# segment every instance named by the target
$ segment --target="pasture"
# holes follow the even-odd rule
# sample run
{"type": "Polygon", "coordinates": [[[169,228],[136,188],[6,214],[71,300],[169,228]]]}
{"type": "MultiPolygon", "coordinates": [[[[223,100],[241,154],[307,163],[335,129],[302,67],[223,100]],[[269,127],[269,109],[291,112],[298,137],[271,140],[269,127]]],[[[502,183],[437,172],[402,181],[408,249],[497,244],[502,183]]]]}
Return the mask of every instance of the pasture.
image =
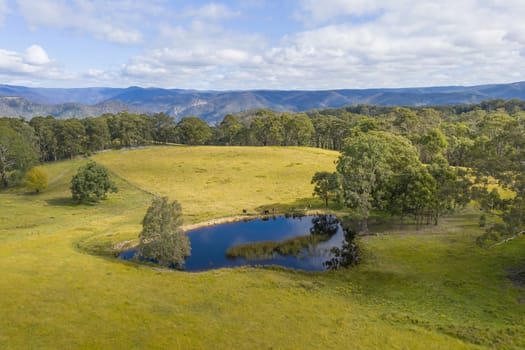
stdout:
{"type": "Polygon", "coordinates": [[[324,203],[312,198],[311,176],[317,171],[333,171],[338,153],[311,148],[243,147],[196,147],[174,146],[104,152],[91,158],[108,167],[120,190],[98,205],[76,205],[70,200],[69,183],[71,177],[86,160],[80,159],[47,164],[43,168],[49,175],[50,187],[38,195],[27,194],[20,188],[0,193],[0,345],[0,349],[206,349],[270,349],[318,349],[341,348],[368,349],[525,349],[525,290],[507,277],[525,274],[525,236],[492,248],[480,248],[474,243],[483,230],[477,226],[479,214],[472,207],[442,221],[439,226],[428,226],[418,230],[397,226],[360,239],[365,261],[355,269],[323,273],[310,273],[278,268],[240,268],[191,273],[155,268],[117,260],[111,255],[116,244],[135,239],[141,228],[141,220],[153,195],[166,195],[182,204],[186,224],[240,215],[243,209],[255,214],[265,209],[322,208],[324,203]]]}

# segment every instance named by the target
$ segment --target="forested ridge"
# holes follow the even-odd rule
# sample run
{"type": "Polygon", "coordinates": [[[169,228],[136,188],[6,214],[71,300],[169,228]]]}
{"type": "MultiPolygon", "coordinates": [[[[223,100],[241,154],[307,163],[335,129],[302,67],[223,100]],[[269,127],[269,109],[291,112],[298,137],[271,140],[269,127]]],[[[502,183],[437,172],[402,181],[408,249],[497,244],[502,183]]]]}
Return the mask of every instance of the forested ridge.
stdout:
{"type": "Polygon", "coordinates": [[[418,221],[438,221],[439,216],[467,204],[473,196],[487,212],[500,214],[502,220],[489,228],[487,235],[514,234],[523,231],[525,218],[525,102],[520,100],[495,100],[471,105],[424,107],[389,107],[364,105],[311,111],[304,113],[280,113],[268,110],[261,110],[225,116],[219,124],[210,126],[198,117],[186,117],[177,122],[166,114],[133,114],[126,112],[82,119],[56,119],[52,117],[35,117],[29,121],[11,118],[0,118],[0,175],[2,186],[6,187],[18,184],[28,170],[38,163],[70,158],[107,149],[170,143],[197,145],[280,146],[310,146],[343,151],[337,166],[342,190],[338,195],[343,203],[366,217],[370,210],[377,209],[401,216],[414,215],[418,221]],[[512,195],[508,198],[502,199],[498,191],[490,187],[488,183],[495,183],[501,188],[507,188],[512,195]],[[378,155],[373,166],[360,168],[362,177],[356,177],[358,168],[372,159],[374,154],[378,155]],[[377,167],[380,163],[388,166],[377,167]]]}

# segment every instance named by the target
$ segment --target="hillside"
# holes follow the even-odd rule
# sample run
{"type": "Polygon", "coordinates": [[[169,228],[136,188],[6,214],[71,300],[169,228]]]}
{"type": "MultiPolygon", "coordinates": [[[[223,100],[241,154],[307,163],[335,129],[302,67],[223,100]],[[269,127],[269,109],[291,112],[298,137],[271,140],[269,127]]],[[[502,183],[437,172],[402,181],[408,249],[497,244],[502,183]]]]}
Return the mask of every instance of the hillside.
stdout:
{"type": "Polygon", "coordinates": [[[51,115],[59,118],[96,116],[105,113],[116,113],[123,110],[139,113],[143,112],[148,113],[164,112],[177,119],[191,115],[200,117],[212,124],[218,122],[227,114],[262,108],[267,108],[279,111],[304,111],[314,109],[338,107],[361,104],[382,105],[425,106],[476,103],[491,99],[525,99],[525,82],[518,83],[487,85],[464,87],[459,86],[443,87],[384,89],[305,91],[275,91],[265,90],[243,91],[205,91],[131,87],[123,89],[115,88],[95,88],[61,89],[31,88],[18,86],[0,85],[0,115],[5,116],[30,118],[34,116],[51,115]]]}
{"type": "Polygon", "coordinates": [[[0,349],[100,348],[105,349],[157,348],[170,349],[211,348],[222,349],[245,348],[247,343],[251,349],[323,349],[340,348],[373,349],[523,349],[525,336],[523,294],[507,277],[513,269],[523,263],[524,236],[490,249],[479,248],[474,241],[481,231],[476,222],[479,213],[473,208],[417,231],[412,227],[384,229],[379,235],[363,237],[360,242],[364,255],[364,262],[355,269],[318,273],[312,273],[283,269],[242,268],[213,270],[199,273],[187,273],[143,266],[87,252],[105,253],[115,243],[136,238],[141,227],[140,223],[153,194],[167,195],[182,202],[186,223],[194,223],[269,205],[293,206],[308,200],[316,208],[322,207],[321,201],[312,200],[310,178],[313,171],[333,169],[336,152],[308,148],[244,147],[194,147],[176,146],[105,152],[92,157],[110,168],[120,190],[98,205],[74,205],[69,196],[69,180],[85,159],[48,163],[42,167],[50,176],[50,187],[39,195],[28,195],[20,188],[0,192],[0,263],[3,269],[0,284],[0,349]]]}

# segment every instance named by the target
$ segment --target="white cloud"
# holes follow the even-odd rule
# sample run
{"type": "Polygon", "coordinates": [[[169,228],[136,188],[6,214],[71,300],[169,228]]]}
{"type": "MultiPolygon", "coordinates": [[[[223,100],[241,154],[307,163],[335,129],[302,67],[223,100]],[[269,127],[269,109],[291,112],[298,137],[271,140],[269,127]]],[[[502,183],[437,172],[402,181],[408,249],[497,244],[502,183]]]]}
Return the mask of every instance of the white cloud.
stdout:
{"type": "Polygon", "coordinates": [[[32,65],[41,66],[49,64],[51,61],[48,56],[46,52],[41,46],[37,45],[33,45],[29,47],[28,47],[25,52],[24,58],[27,63],[32,65]]]}
{"type": "MultiPolygon", "coordinates": [[[[129,0],[106,1],[102,0],[47,0],[17,0],[28,25],[89,33],[98,38],[117,43],[139,44],[143,51],[124,62],[114,62],[103,69],[96,67],[76,75],[77,79],[97,85],[137,85],[207,89],[319,89],[385,87],[487,83],[525,80],[525,27],[521,24],[525,15],[525,0],[443,0],[439,1],[385,0],[298,0],[299,8],[295,14],[300,21],[282,28],[302,28],[283,34],[281,39],[275,39],[271,45],[269,34],[256,34],[228,29],[232,18],[244,20],[263,10],[246,7],[247,2],[239,2],[240,13],[218,1],[177,11],[163,0],[153,0],[146,6],[140,2],[129,0]]],[[[42,66],[56,66],[42,48],[35,46],[22,53],[0,51],[0,68],[14,65],[19,72],[35,70],[43,74],[42,66]]],[[[251,5],[264,6],[260,0],[252,0],[251,5]]],[[[272,33],[280,31],[277,24],[272,33]]]]}
{"type": "Polygon", "coordinates": [[[288,36],[278,47],[272,50],[271,57],[276,63],[294,62],[296,66],[304,67],[304,73],[317,68],[323,81],[330,79],[337,86],[363,87],[450,84],[469,84],[525,79],[525,72],[517,71],[516,67],[524,66],[525,62],[520,54],[525,46],[525,27],[520,24],[525,12],[525,1],[515,1],[511,2],[463,0],[421,1],[385,1],[337,0],[323,1],[303,0],[299,18],[313,29],[288,36]],[[339,71],[339,76],[331,75],[329,70],[339,71]]]}
{"type": "Polygon", "coordinates": [[[183,11],[183,16],[197,19],[202,20],[221,21],[230,19],[239,16],[240,12],[232,10],[226,6],[222,4],[213,3],[209,3],[197,8],[189,8],[183,11]]]}
{"type": "Polygon", "coordinates": [[[41,72],[47,69],[51,62],[47,54],[43,48],[37,45],[32,45],[23,53],[19,53],[14,51],[4,50],[0,49],[0,71],[14,74],[29,74],[41,72]]]}
{"type": "Polygon", "coordinates": [[[148,2],[148,6],[142,6],[136,2],[125,0],[113,1],[109,2],[100,0],[89,1],[85,0],[68,1],[56,0],[17,0],[20,10],[28,24],[32,27],[44,27],[73,30],[79,32],[87,32],[100,39],[120,44],[140,44],[143,40],[143,33],[135,28],[149,15],[159,15],[163,13],[161,6],[155,1],[148,2]]]}
{"type": "Polygon", "coordinates": [[[13,84],[35,85],[36,81],[48,81],[52,80],[59,81],[66,81],[70,79],[74,79],[76,75],[62,70],[49,57],[45,50],[40,45],[32,45],[23,52],[19,52],[0,49],[0,78],[4,81],[8,81],[13,84]]]}
{"type": "Polygon", "coordinates": [[[145,51],[143,55],[134,57],[121,68],[124,79],[133,79],[138,84],[149,85],[159,85],[171,87],[202,88],[206,89],[215,88],[222,88],[218,82],[224,80],[224,75],[235,70],[253,69],[263,61],[261,56],[266,46],[266,42],[263,37],[256,35],[243,34],[226,30],[220,26],[207,24],[199,21],[193,21],[189,27],[162,25],[159,39],[164,47],[145,51]]]}
{"type": "Polygon", "coordinates": [[[525,17],[525,1],[515,0],[509,5],[496,1],[456,0],[431,1],[337,0],[325,1],[303,0],[300,14],[308,29],[285,35],[278,44],[271,46],[260,36],[229,31],[208,21],[194,20],[189,27],[164,25],[161,31],[162,47],[145,51],[142,55],[132,58],[122,69],[123,77],[148,85],[160,85],[173,87],[231,89],[266,88],[304,88],[315,89],[385,87],[463,84],[525,80],[525,72],[516,68],[525,66],[525,27],[521,25],[521,18],[525,17]]]}

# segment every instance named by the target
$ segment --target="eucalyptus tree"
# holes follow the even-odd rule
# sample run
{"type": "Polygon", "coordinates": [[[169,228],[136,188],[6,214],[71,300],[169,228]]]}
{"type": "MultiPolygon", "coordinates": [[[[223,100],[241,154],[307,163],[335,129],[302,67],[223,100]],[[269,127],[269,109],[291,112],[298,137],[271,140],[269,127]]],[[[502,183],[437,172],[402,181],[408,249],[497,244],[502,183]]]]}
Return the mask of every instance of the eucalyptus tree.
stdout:
{"type": "Polygon", "coordinates": [[[311,182],[314,186],[313,195],[317,196],[323,200],[325,204],[325,208],[328,208],[328,203],[330,199],[338,201],[340,197],[341,191],[340,187],[341,187],[338,173],[322,172],[316,172],[312,178],[311,182]]]}
{"type": "Polygon", "coordinates": [[[86,138],[85,147],[87,151],[93,152],[106,149],[110,146],[111,142],[109,128],[105,120],[99,117],[100,118],[86,118],[81,121],[84,126],[85,130],[86,138]]]}
{"type": "Polygon", "coordinates": [[[353,216],[362,222],[361,232],[368,232],[368,218],[372,209],[385,209],[390,196],[388,192],[394,176],[410,166],[421,166],[415,149],[408,140],[403,137],[384,132],[373,131],[366,133],[362,133],[347,139],[337,164],[337,172],[341,175],[343,201],[353,212],[353,216]]]}
{"type": "Polygon", "coordinates": [[[139,236],[138,257],[147,260],[152,260],[163,266],[172,266],[178,268],[182,268],[186,257],[190,255],[191,250],[189,238],[182,232],[182,210],[180,204],[176,201],[169,203],[167,197],[155,197],[152,202],[145,215],[143,221],[143,228],[139,236]]]}
{"type": "Polygon", "coordinates": [[[186,144],[193,145],[203,145],[212,137],[212,133],[211,129],[207,123],[201,119],[197,117],[183,117],[177,125],[180,133],[181,142],[186,144]]]}
{"type": "Polygon", "coordinates": [[[38,144],[34,138],[33,129],[21,120],[5,118],[5,119],[0,118],[0,179],[1,183],[4,188],[16,183],[21,180],[26,171],[32,166],[37,163],[39,157],[38,144]]]}
{"type": "Polygon", "coordinates": [[[231,114],[227,114],[223,119],[219,125],[219,129],[221,133],[224,144],[229,145],[233,145],[238,136],[244,127],[240,122],[237,117],[231,114]]]}

